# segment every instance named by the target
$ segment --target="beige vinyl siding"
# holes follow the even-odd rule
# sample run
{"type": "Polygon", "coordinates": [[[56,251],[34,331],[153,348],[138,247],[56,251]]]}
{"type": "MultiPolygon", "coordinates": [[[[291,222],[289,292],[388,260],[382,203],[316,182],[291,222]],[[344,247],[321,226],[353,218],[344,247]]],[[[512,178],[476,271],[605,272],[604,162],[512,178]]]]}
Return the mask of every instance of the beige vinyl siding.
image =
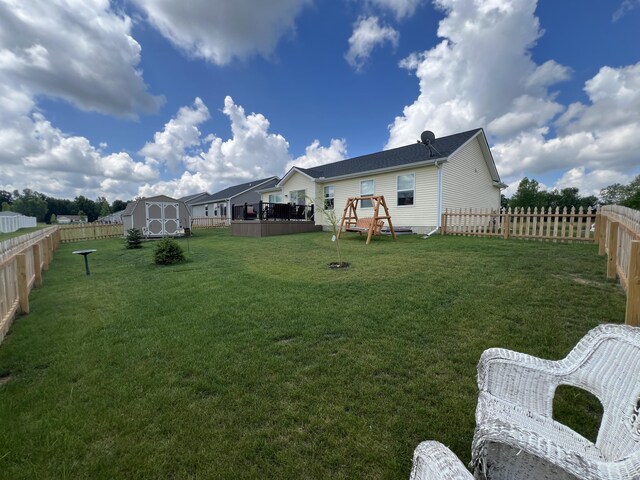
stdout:
{"type": "Polygon", "coordinates": [[[261,200],[265,203],[269,203],[269,199],[270,195],[280,195],[282,198],[283,203],[284,201],[284,193],[280,190],[278,191],[272,191],[264,193],[261,194],[261,200]]]}
{"type": "MultiPolygon", "coordinates": [[[[299,190],[305,190],[306,197],[316,198],[316,185],[313,180],[295,171],[282,186],[283,200],[284,204],[290,202],[289,195],[290,191],[299,190]]],[[[307,200],[307,203],[315,203],[308,200],[307,200]]],[[[268,194],[267,196],[267,202],[268,200],[268,194]]]]}
{"type": "MultiPolygon", "coordinates": [[[[323,185],[333,185],[335,189],[335,206],[336,216],[341,219],[346,204],[347,198],[360,196],[360,182],[364,180],[375,180],[374,195],[384,195],[391,217],[394,226],[414,227],[415,231],[423,232],[428,227],[436,226],[437,208],[437,170],[435,166],[429,166],[412,169],[401,170],[382,174],[364,176],[346,180],[330,181],[318,186],[321,193],[323,185]],[[415,184],[414,205],[406,206],[397,206],[397,175],[415,172],[415,184]]],[[[373,215],[373,208],[358,208],[358,215],[365,217],[373,215]]],[[[316,215],[316,223],[326,225],[326,219],[321,215],[316,215]]],[[[380,214],[385,214],[381,209],[380,214]]]]}
{"type": "Polygon", "coordinates": [[[479,143],[479,139],[476,137],[471,140],[443,164],[442,209],[465,208],[500,208],[500,189],[493,186],[493,181],[479,143]]]}

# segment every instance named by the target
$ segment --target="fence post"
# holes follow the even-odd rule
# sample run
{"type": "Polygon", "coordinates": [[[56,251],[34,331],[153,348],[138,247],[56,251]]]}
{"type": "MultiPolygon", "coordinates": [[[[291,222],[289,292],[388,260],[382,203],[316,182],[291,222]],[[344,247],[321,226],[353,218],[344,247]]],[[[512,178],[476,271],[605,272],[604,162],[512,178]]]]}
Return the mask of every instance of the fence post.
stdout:
{"type": "Polygon", "coordinates": [[[601,214],[600,219],[600,225],[598,229],[598,235],[599,239],[598,246],[598,254],[603,256],[606,252],[606,240],[605,238],[607,229],[608,221],[609,221],[608,216],[601,214]]]}
{"type": "Polygon", "coordinates": [[[263,202],[261,199],[258,204],[258,219],[261,220],[262,220],[263,214],[263,202]]]}
{"type": "Polygon", "coordinates": [[[35,287],[40,287],[42,284],[42,277],[41,262],[40,247],[38,242],[32,246],[33,256],[33,265],[35,276],[35,287]]]}
{"type": "Polygon", "coordinates": [[[504,209],[504,212],[502,222],[502,229],[503,237],[504,239],[508,239],[510,235],[510,216],[511,210],[509,207],[508,209],[504,209]]]}
{"type": "Polygon", "coordinates": [[[16,254],[18,283],[18,295],[20,311],[25,314],[29,314],[29,292],[27,274],[26,254],[16,254]]]}
{"type": "Polygon", "coordinates": [[[634,239],[631,243],[629,263],[627,297],[625,323],[636,327],[640,326],[640,241],[634,239]]]}
{"type": "Polygon", "coordinates": [[[607,274],[607,278],[611,279],[615,279],[617,275],[616,266],[617,268],[617,258],[618,236],[618,228],[619,222],[611,222],[609,230],[608,245],[608,259],[607,274]]]}
{"type": "Polygon", "coordinates": [[[595,218],[594,239],[594,243],[599,245],[600,243],[600,231],[602,218],[600,213],[599,210],[596,214],[595,218]]]}
{"type": "Polygon", "coordinates": [[[441,228],[441,232],[439,232],[443,235],[445,235],[447,230],[447,213],[446,215],[447,209],[445,209],[445,213],[442,213],[441,216],[441,224],[440,222],[441,228]]]}

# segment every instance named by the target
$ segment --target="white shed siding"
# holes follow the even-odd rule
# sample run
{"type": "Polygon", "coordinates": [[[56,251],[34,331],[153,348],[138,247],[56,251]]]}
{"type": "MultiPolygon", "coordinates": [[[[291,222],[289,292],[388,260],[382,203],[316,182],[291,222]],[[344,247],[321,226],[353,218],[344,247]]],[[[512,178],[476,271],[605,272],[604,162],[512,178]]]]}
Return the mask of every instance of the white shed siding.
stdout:
{"type": "Polygon", "coordinates": [[[449,158],[449,161],[443,164],[442,209],[460,208],[500,208],[500,189],[495,187],[477,137],[476,137],[449,158]]]}
{"type": "MultiPolygon", "coordinates": [[[[336,215],[340,220],[348,197],[360,196],[360,182],[366,180],[375,180],[374,191],[375,195],[384,195],[391,217],[394,226],[412,227],[414,231],[422,233],[428,228],[436,226],[437,208],[437,170],[435,166],[427,166],[413,169],[409,169],[386,173],[324,183],[319,187],[321,193],[323,185],[333,185],[335,189],[335,203],[336,215]],[[410,174],[415,173],[414,205],[408,206],[397,206],[397,176],[401,174],[410,174]]],[[[373,208],[358,208],[359,216],[373,216],[373,208]]],[[[326,219],[321,215],[316,215],[316,223],[326,225],[326,219]]],[[[382,208],[379,214],[384,214],[382,208]]]]}

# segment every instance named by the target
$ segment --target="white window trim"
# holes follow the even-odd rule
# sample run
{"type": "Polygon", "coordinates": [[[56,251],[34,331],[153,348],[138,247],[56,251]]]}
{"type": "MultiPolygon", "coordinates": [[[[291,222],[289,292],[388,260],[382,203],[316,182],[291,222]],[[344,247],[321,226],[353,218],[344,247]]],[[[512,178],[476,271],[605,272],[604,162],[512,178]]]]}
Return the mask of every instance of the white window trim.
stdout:
{"type": "MultiPolygon", "coordinates": [[[[368,179],[364,180],[360,180],[360,197],[365,197],[374,196],[375,194],[375,179],[368,179]],[[362,189],[362,184],[365,182],[372,182],[373,186],[373,193],[369,194],[363,194],[362,189]]],[[[373,209],[373,203],[370,207],[366,207],[362,205],[362,200],[361,203],[361,208],[368,209],[373,209]]]]}
{"type": "Polygon", "coordinates": [[[322,203],[324,208],[326,209],[326,200],[330,198],[333,199],[333,208],[331,208],[331,210],[335,210],[335,185],[327,185],[323,186],[323,201],[322,203]],[[325,189],[329,187],[333,187],[333,196],[329,197],[326,196],[325,189]]]}
{"type": "Polygon", "coordinates": [[[396,207],[401,208],[408,208],[415,207],[416,203],[416,175],[414,171],[410,173],[403,173],[396,176],[396,207]],[[409,205],[398,205],[398,193],[401,192],[409,191],[412,190],[413,192],[413,204],[409,205]],[[398,183],[399,177],[406,175],[413,175],[413,189],[402,189],[403,190],[398,189],[398,183]]]}

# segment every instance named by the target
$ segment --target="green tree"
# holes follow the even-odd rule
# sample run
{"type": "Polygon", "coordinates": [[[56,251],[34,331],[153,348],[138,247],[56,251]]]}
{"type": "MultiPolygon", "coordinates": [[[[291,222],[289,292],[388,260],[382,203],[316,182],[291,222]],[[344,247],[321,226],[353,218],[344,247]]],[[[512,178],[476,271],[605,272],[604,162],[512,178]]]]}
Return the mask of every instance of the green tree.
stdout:
{"type": "Polygon", "coordinates": [[[12,193],[5,190],[0,190],[0,203],[5,203],[11,204],[13,199],[12,194],[12,193]]]}
{"type": "Polygon", "coordinates": [[[124,210],[129,202],[117,199],[115,200],[114,200],[111,206],[111,212],[115,212],[114,213],[119,211],[124,210]]]}
{"type": "Polygon", "coordinates": [[[520,182],[517,190],[509,201],[509,206],[513,208],[517,207],[521,208],[534,207],[541,207],[546,206],[546,192],[540,190],[539,182],[534,179],[529,180],[526,176],[520,182]]]}
{"type": "Polygon", "coordinates": [[[618,183],[607,186],[600,191],[600,204],[617,204],[629,207],[630,208],[639,208],[638,204],[640,200],[640,175],[638,175],[627,185],[623,185],[618,183]]]}
{"type": "Polygon", "coordinates": [[[42,222],[45,220],[45,216],[48,210],[48,205],[44,195],[29,189],[24,189],[21,194],[15,191],[13,195],[15,199],[12,205],[13,211],[29,216],[36,217],[38,222],[42,222]]]}
{"type": "Polygon", "coordinates": [[[99,206],[99,217],[103,217],[109,215],[111,212],[109,204],[105,197],[98,197],[97,202],[99,206]]]}
{"type": "Polygon", "coordinates": [[[8,202],[4,201],[2,203],[2,211],[4,212],[6,211],[10,211],[11,206],[10,205],[8,202]]]}
{"type": "Polygon", "coordinates": [[[89,222],[93,222],[98,218],[100,209],[98,205],[93,200],[89,199],[82,195],[75,197],[74,201],[74,205],[76,209],[78,215],[84,214],[89,222]]]}
{"type": "Polygon", "coordinates": [[[57,217],[55,213],[50,215],[50,223],[52,224],[56,224],[57,222],[57,217]]]}

